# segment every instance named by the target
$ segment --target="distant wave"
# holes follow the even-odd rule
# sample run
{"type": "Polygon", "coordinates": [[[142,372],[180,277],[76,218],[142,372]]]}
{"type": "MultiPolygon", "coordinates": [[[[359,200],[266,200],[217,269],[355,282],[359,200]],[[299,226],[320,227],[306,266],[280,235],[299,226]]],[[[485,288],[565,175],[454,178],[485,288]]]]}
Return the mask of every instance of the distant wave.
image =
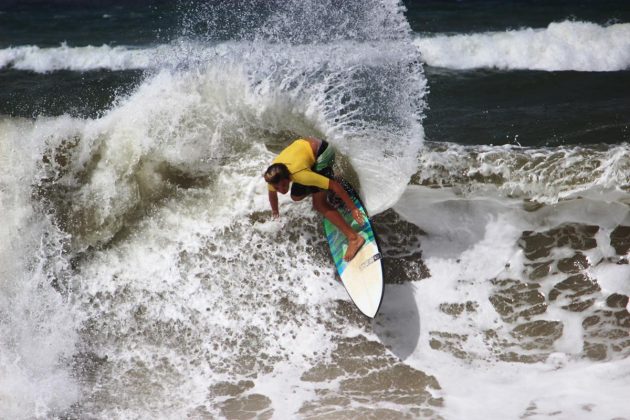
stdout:
{"type": "Polygon", "coordinates": [[[573,70],[578,71],[618,71],[630,68],[630,23],[603,26],[587,22],[565,21],[551,24],[546,28],[538,29],[529,28],[512,31],[454,35],[418,36],[414,41],[422,53],[424,62],[432,66],[457,69],[492,68],[509,70],[522,69],[553,71],[573,70]]]}
{"type": "MultiPolygon", "coordinates": [[[[470,34],[426,36],[418,35],[414,42],[421,52],[424,63],[432,66],[457,69],[494,68],[508,70],[522,69],[552,71],[574,70],[579,71],[616,71],[630,69],[630,22],[606,26],[585,22],[565,21],[551,24],[546,28],[528,28],[516,30],[470,34]]],[[[156,56],[166,60],[173,46],[164,45],[155,47],[93,46],[71,47],[64,43],[59,46],[44,48],[32,45],[12,47],[0,49],[0,69],[9,68],[45,73],[62,70],[87,71],[100,69],[117,70],[133,70],[150,68],[156,64],[156,56]]],[[[193,48],[196,56],[204,53],[193,48]]],[[[191,49],[189,44],[185,49],[191,49]]]]}
{"type": "Polygon", "coordinates": [[[41,48],[37,46],[23,46],[0,49],[0,68],[12,68],[20,70],[28,70],[40,73],[44,73],[61,70],[86,71],[101,69],[118,70],[144,69],[150,66],[152,58],[155,54],[158,48],[150,48],[144,49],[119,46],[112,47],[107,45],[97,46],[70,47],[64,43],[58,47],[46,48],[41,48]]]}

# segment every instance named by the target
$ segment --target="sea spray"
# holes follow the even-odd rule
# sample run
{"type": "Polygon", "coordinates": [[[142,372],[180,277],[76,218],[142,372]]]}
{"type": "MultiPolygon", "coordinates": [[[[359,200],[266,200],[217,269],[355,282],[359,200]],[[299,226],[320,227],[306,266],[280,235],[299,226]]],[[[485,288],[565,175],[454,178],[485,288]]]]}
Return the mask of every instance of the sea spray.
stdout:
{"type": "Polygon", "coordinates": [[[32,123],[25,120],[5,120],[0,120],[0,213],[4,216],[0,232],[3,239],[0,245],[0,410],[6,418],[19,418],[42,417],[63,411],[79,397],[79,387],[70,366],[78,342],[77,329],[82,317],[74,311],[68,286],[70,266],[62,251],[69,237],[57,228],[42,203],[32,201],[31,186],[38,182],[38,161],[41,157],[43,143],[32,123]]]}
{"type": "MultiPolygon", "coordinates": [[[[421,122],[426,82],[417,51],[411,43],[409,28],[398,2],[346,2],[342,4],[290,1],[270,4],[255,1],[243,3],[247,12],[235,15],[231,7],[221,2],[211,7],[191,8],[185,16],[183,33],[192,39],[214,44],[229,36],[240,42],[231,45],[223,60],[233,56],[242,67],[258,93],[271,93],[281,101],[288,102],[292,114],[305,115],[314,125],[313,131],[326,137],[349,159],[358,175],[363,195],[369,211],[375,214],[393,204],[402,191],[413,171],[416,155],[423,141],[421,122]],[[389,164],[375,166],[375,160],[389,164]]],[[[276,131],[293,131],[299,136],[303,127],[287,127],[276,131]]]]}

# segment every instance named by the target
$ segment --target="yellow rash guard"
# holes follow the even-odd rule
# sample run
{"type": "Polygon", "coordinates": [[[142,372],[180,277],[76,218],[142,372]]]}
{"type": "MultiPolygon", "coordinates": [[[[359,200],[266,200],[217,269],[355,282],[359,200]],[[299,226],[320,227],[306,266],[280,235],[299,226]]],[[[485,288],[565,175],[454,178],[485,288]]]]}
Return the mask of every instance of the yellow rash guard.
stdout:
{"type": "MultiPolygon", "coordinates": [[[[296,140],[286,148],[276,157],[272,163],[282,163],[286,165],[289,170],[291,181],[306,186],[314,186],[323,189],[329,189],[329,178],[316,173],[311,170],[316,161],[311,145],[307,140],[301,139],[296,140]]],[[[272,185],[268,184],[269,191],[275,191],[272,185]]]]}

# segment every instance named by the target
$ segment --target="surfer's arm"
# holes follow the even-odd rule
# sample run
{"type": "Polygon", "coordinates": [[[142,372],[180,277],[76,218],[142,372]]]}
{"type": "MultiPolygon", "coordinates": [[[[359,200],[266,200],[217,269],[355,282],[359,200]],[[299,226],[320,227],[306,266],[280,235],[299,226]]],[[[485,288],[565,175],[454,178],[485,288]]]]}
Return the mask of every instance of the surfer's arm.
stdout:
{"type": "Polygon", "coordinates": [[[275,219],[275,217],[279,217],[278,198],[277,192],[269,190],[268,193],[269,200],[272,211],[272,215],[275,219]]]}
{"type": "Polygon", "coordinates": [[[333,191],[336,195],[342,199],[346,206],[346,208],[350,209],[352,215],[359,225],[363,225],[365,222],[364,217],[362,213],[356,206],[351,198],[347,193],[343,187],[336,181],[330,178],[329,183],[329,189],[333,191]]]}

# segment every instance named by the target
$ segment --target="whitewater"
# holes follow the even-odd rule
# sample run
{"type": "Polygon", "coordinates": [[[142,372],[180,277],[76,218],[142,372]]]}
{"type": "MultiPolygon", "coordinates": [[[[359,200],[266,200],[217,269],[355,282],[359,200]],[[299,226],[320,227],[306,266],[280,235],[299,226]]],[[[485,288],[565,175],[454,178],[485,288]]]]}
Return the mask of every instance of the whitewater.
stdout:
{"type": "Polygon", "coordinates": [[[529,147],[517,145],[462,145],[426,139],[423,121],[432,96],[423,66],[517,68],[555,70],[609,71],[628,68],[628,24],[601,25],[567,21],[544,28],[477,34],[427,36],[411,31],[399,3],[395,1],[343,2],[276,2],[272,8],[234,15],[229,3],[187,11],[184,34],[172,42],[149,46],[13,46],[0,50],[0,68],[50,75],[60,71],[144,70],[141,80],[96,117],[0,115],[0,283],[0,418],[53,418],[275,418],[595,419],[627,417],[630,386],[630,183],[630,148],[627,139],[598,144],[529,147]],[[360,316],[337,280],[318,216],[307,201],[296,203],[281,196],[281,219],[271,219],[262,171],[291,140],[306,134],[326,138],[339,152],[338,170],[359,186],[381,243],[386,284],[383,306],[374,322],[360,316]],[[192,33],[197,22],[220,24],[225,16],[230,26],[192,33]],[[251,19],[237,35],[230,20],[251,19]],[[484,52],[502,48],[505,54],[490,57],[484,52]],[[600,63],[605,48],[610,60],[600,63]]]}

